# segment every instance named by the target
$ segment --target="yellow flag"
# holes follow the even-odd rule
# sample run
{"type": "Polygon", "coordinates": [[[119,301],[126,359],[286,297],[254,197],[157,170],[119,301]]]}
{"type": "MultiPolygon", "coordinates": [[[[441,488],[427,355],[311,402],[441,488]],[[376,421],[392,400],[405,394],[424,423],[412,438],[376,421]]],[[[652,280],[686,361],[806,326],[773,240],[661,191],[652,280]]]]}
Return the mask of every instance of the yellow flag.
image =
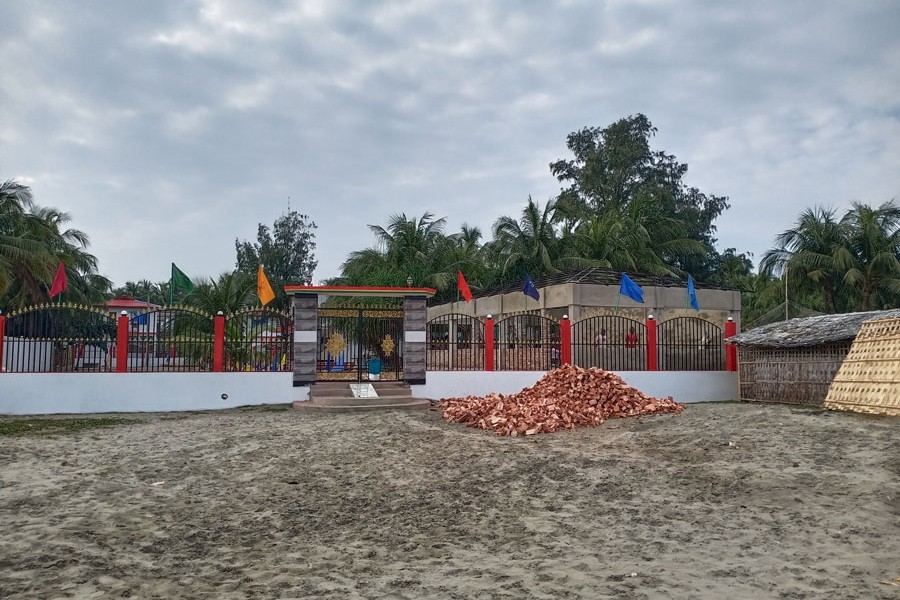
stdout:
{"type": "Polygon", "coordinates": [[[257,280],[257,291],[261,304],[264,306],[275,298],[275,294],[264,272],[262,265],[259,265],[257,280]]]}

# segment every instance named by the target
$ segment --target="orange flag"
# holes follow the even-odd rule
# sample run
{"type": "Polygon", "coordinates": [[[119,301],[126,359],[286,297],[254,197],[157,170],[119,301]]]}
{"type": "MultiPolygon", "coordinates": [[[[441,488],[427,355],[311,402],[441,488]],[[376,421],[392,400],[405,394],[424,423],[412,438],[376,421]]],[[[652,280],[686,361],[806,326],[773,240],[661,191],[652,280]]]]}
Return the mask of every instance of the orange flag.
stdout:
{"type": "Polygon", "coordinates": [[[67,290],[67,278],[64,264],[61,260],[59,264],[54,280],[49,291],[49,297],[51,298],[67,290]]]}
{"type": "Polygon", "coordinates": [[[458,290],[467,303],[471,301],[473,297],[468,285],[461,271],[462,270],[458,270],[457,285],[458,290]]]}
{"type": "Polygon", "coordinates": [[[262,265],[259,265],[257,279],[257,291],[261,304],[264,306],[275,298],[275,294],[264,272],[262,265]]]}

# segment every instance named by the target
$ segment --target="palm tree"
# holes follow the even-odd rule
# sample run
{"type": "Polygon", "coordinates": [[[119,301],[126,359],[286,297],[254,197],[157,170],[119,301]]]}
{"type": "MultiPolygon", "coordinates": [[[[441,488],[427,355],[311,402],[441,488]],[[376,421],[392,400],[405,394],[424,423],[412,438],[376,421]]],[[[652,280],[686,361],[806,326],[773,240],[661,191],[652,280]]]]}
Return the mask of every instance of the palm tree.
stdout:
{"type": "Polygon", "coordinates": [[[559,271],[554,264],[558,257],[559,240],[553,225],[556,215],[556,201],[552,199],[542,208],[530,196],[519,220],[506,216],[501,216],[493,226],[493,238],[489,249],[502,277],[506,279],[521,279],[526,272],[534,277],[559,271]]]}
{"type": "Polygon", "coordinates": [[[432,213],[426,212],[419,218],[408,218],[405,214],[391,215],[387,226],[369,225],[370,230],[376,235],[377,246],[352,252],[342,266],[342,276],[329,282],[334,284],[402,286],[407,284],[407,278],[411,277],[414,285],[425,285],[440,290],[447,290],[455,280],[456,270],[451,272],[447,263],[448,250],[453,246],[443,232],[445,218],[435,219],[432,213]]]}
{"type": "Polygon", "coordinates": [[[900,294],[900,209],[892,200],[876,208],[857,202],[852,203],[852,207],[840,221],[847,244],[839,250],[836,258],[844,273],[843,282],[859,291],[861,298],[859,309],[865,311],[872,309],[873,301],[878,294],[897,300],[900,294]]]}
{"type": "Polygon", "coordinates": [[[184,299],[185,304],[214,316],[219,310],[226,314],[232,313],[256,303],[256,280],[247,274],[237,271],[222,273],[217,280],[211,280],[201,281],[184,299]]]}
{"type": "MultiPolygon", "coordinates": [[[[41,246],[35,241],[24,237],[22,233],[25,227],[29,210],[34,206],[30,188],[9,180],[0,184],[0,298],[14,287],[21,287],[20,272],[32,273],[45,271],[46,266],[41,246]]],[[[36,294],[41,290],[36,287],[30,291],[36,294]]]]}
{"type": "Polygon", "coordinates": [[[795,226],[783,232],[776,237],[776,247],[764,253],[759,269],[766,274],[783,275],[798,286],[809,285],[819,288],[823,294],[828,311],[833,313],[837,311],[837,296],[847,262],[848,241],[845,233],[846,229],[836,219],[834,209],[816,208],[805,210],[800,216],[795,226]]]}
{"type": "Polygon", "coordinates": [[[43,302],[49,299],[48,291],[59,262],[64,262],[69,280],[68,298],[85,302],[102,301],[110,287],[110,281],[98,274],[96,258],[87,252],[88,238],[82,231],[64,227],[72,219],[68,214],[52,208],[41,208],[35,205],[29,188],[13,181],[7,181],[0,185],[0,296],[5,304],[17,307],[43,302]]]}

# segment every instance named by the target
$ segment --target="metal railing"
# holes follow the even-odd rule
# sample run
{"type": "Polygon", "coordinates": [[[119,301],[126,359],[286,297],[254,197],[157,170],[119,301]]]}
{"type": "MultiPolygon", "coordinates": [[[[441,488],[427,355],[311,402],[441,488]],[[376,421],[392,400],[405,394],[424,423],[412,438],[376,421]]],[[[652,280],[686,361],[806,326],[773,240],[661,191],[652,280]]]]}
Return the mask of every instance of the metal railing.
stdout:
{"type": "Polygon", "coordinates": [[[289,314],[269,309],[256,307],[238,311],[225,318],[224,337],[224,371],[293,371],[293,321],[289,314]]]}
{"type": "Polygon", "coordinates": [[[130,318],[128,332],[128,356],[127,371],[132,372],[170,372],[211,371],[214,345],[213,331],[214,327],[213,316],[194,308],[186,306],[170,306],[151,310],[130,318]]]}
{"type": "Polygon", "coordinates": [[[723,330],[713,323],[697,317],[679,317],[658,323],[658,370],[684,371],[722,370],[726,369],[726,356],[723,330]]]}
{"type": "Polygon", "coordinates": [[[647,369],[647,336],[645,323],[628,318],[617,316],[597,316],[581,320],[572,325],[573,364],[586,368],[596,367],[611,371],[638,371],[647,369]]]}
{"type": "Polygon", "coordinates": [[[495,369],[500,370],[545,371],[560,366],[561,349],[560,344],[560,323],[554,320],[537,314],[521,314],[508,317],[498,321],[494,324],[495,360],[495,369]]]}
{"type": "Polygon", "coordinates": [[[426,370],[451,371],[485,370],[484,322],[477,318],[462,314],[452,313],[437,317],[426,324],[426,370]]]}
{"type": "Polygon", "coordinates": [[[9,314],[5,321],[5,333],[3,337],[2,370],[9,372],[29,373],[44,372],[94,372],[115,370],[114,351],[116,340],[116,322],[110,315],[88,306],[72,304],[45,304],[26,308],[9,314]]]}

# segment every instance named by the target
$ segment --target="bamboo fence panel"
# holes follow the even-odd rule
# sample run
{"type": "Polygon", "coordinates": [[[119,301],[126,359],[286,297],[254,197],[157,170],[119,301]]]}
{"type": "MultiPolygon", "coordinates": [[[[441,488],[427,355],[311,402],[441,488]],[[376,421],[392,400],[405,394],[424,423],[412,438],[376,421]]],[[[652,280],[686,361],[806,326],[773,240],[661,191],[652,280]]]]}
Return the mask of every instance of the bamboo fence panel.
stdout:
{"type": "Polygon", "coordinates": [[[809,347],[789,348],[746,346],[739,346],[739,396],[742,401],[822,406],[832,382],[850,348],[850,343],[818,345],[809,347]]]}
{"type": "Polygon", "coordinates": [[[824,404],[825,408],[873,414],[900,416],[900,318],[864,321],[858,335],[831,386],[824,404]]]}

